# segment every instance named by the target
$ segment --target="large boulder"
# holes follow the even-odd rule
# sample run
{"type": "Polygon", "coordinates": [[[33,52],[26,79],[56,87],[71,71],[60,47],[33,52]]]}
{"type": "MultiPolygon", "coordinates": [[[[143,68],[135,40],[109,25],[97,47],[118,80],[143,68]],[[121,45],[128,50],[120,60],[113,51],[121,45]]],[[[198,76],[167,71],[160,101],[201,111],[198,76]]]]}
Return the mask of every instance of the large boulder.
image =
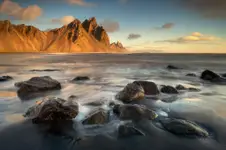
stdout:
{"type": "Polygon", "coordinates": [[[125,103],[129,103],[133,101],[140,100],[144,99],[144,94],[145,96],[144,92],[145,93],[143,88],[142,86],[137,84],[138,83],[130,83],[126,85],[126,87],[116,95],[116,99],[120,100],[125,103]]]}
{"type": "Polygon", "coordinates": [[[207,137],[209,135],[207,131],[195,123],[193,122],[180,119],[168,118],[163,118],[159,120],[163,128],[168,131],[174,134],[182,136],[193,137],[207,137]]]}
{"type": "Polygon", "coordinates": [[[109,114],[106,110],[99,108],[101,109],[96,110],[92,112],[87,116],[85,118],[82,122],[84,125],[92,125],[103,124],[108,123],[109,119],[109,114]]]}
{"type": "Polygon", "coordinates": [[[51,98],[46,98],[40,101],[37,101],[35,105],[29,108],[25,114],[24,113],[24,117],[31,119],[34,123],[39,123],[53,121],[62,121],[71,120],[76,117],[79,112],[78,104],[74,101],[70,101],[70,100],[67,101],[63,99],[54,97],[49,97],[51,98]]]}
{"type": "Polygon", "coordinates": [[[152,120],[156,118],[157,116],[157,114],[153,111],[147,108],[146,106],[134,104],[133,105],[131,104],[127,104],[125,105],[115,105],[113,109],[113,112],[122,120],[131,120],[138,121],[143,119],[147,119],[152,120]]]}
{"type": "Polygon", "coordinates": [[[148,95],[158,95],[159,93],[158,87],[157,86],[154,82],[144,81],[134,81],[133,83],[137,84],[143,87],[144,91],[145,94],[148,95]]]}
{"type": "Polygon", "coordinates": [[[10,76],[1,76],[0,78],[0,82],[8,81],[14,79],[10,76]]]}
{"type": "Polygon", "coordinates": [[[226,83],[226,78],[222,77],[218,74],[214,72],[209,70],[204,70],[206,71],[203,71],[200,78],[207,81],[218,83],[222,83],[222,82],[226,83]]]}
{"type": "Polygon", "coordinates": [[[161,88],[161,92],[167,94],[178,94],[177,88],[176,90],[174,87],[170,86],[165,86],[165,85],[161,88]]]}
{"type": "Polygon", "coordinates": [[[27,100],[33,98],[35,98],[43,94],[43,92],[45,92],[55,90],[60,90],[61,88],[61,84],[56,80],[55,80],[48,76],[44,76],[42,77],[34,77],[27,81],[15,83],[15,86],[19,87],[19,90],[17,92],[18,96],[23,100],[27,100]]]}
{"type": "Polygon", "coordinates": [[[136,128],[131,125],[127,124],[123,125],[120,125],[118,128],[118,137],[120,138],[124,138],[134,136],[145,136],[145,134],[143,132],[136,128]]]}

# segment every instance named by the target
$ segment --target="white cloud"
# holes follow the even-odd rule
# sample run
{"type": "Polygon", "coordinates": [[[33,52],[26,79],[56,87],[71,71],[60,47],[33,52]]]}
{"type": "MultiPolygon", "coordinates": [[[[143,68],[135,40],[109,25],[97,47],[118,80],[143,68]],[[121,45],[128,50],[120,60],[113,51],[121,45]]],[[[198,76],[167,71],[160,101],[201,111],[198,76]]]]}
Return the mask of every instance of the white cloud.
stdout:
{"type": "Polygon", "coordinates": [[[0,13],[13,17],[15,19],[21,20],[25,20],[28,21],[38,19],[36,18],[42,15],[42,9],[37,5],[31,5],[24,8],[19,5],[18,3],[10,1],[11,0],[4,0],[0,6],[0,13]]]}
{"type": "Polygon", "coordinates": [[[64,16],[64,17],[57,19],[52,19],[52,22],[55,23],[59,23],[65,25],[69,24],[70,23],[76,19],[72,16],[64,16]]]}
{"type": "Polygon", "coordinates": [[[198,32],[193,32],[191,35],[180,37],[176,39],[167,40],[161,41],[156,41],[159,42],[165,42],[178,43],[182,43],[197,42],[212,42],[221,40],[222,39],[214,36],[209,35],[205,35],[198,32]]]}
{"type": "Polygon", "coordinates": [[[84,0],[67,0],[68,3],[71,4],[82,6],[89,7],[96,6],[96,4],[88,2],[87,2],[84,0]]]}

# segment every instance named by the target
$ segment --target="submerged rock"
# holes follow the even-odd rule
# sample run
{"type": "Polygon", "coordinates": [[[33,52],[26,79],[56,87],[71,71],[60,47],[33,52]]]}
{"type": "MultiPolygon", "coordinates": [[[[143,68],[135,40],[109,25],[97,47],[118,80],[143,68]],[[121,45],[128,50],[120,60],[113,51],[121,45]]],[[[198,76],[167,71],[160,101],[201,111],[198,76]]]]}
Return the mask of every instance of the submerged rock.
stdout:
{"type": "Polygon", "coordinates": [[[222,77],[218,74],[214,72],[209,70],[204,70],[206,71],[203,71],[200,78],[207,81],[218,83],[222,83],[222,82],[226,83],[226,78],[222,77]]]}
{"type": "Polygon", "coordinates": [[[176,88],[178,90],[187,90],[187,88],[180,84],[181,85],[177,85],[176,88]]]}
{"type": "Polygon", "coordinates": [[[79,77],[75,77],[72,81],[81,81],[90,80],[90,78],[86,76],[77,76],[79,77]]]}
{"type": "Polygon", "coordinates": [[[147,119],[152,120],[156,118],[157,116],[157,114],[153,111],[147,108],[146,106],[134,104],[133,105],[131,104],[127,104],[125,105],[115,105],[113,109],[113,112],[122,120],[132,120],[136,121],[144,119],[147,119]]]}
{"type": "Polygon", "coordinates": [[[129,137],[134,136],[145,136],[145,134],[141,131],[132,126],[128,124],[124,124],[126,125],[120,125],[118,128],[118,137],[121,138],[129,137]]]}
{"type": "Polygon", "coordinates": [[[190,87],[188,88],[182,85],[177,85],[176,88],[177,90],[182,91],[196,92],[200,92],[201,90],[196,88],[190,87]]]}
{"type": "Polygon", "coordinates": [[[97,101],[86,103],[85,104],[85,105],[94,106],[100,106],[105,104],[105,101],[101,100],[103,101],[97,101]]]}
{"type": "Polygon", "coordinates": [[[60,121],[71,120],[76,117],[79,111],[78,105],[76,102],[72,101],[67,101],[63,99],[54,97],[50,97],[40,101],[37,101],[35,105],[29,108],[25,114],[23,116],[33,120],[33,122],[38,123],[49,121],[60,121]]]}
{"type": "Polygon", "coordinates": [[[0,78],[0,82],[8,81],[14,79],[10,76],[1,76],[0,78]]]}
{"type": "Polygon", "coordinates": [[[186,75],[186,76],[193,77],[197,77],[197,75],[193,73],[189,73],[187,74],[186,75]]]}
{"type": "Polygon", "coordinates": [[[129,103],[133,101],[140,100],[144,99],[144,90],[142,86],[135,83],[131,83],[127,84],[125,88],[116,95],[116,99],[120,100],[125,103],[129,103]]]}
{"type": "Polygon", "coordinates": [[[157,86],[154,82],[144,81],[134,81],[133,83],[137,84],[143,87],[144,91],[145,94],[148,95],[158,95],[159,93],[158,87],[157,86]]]}
{"type": "Polygon", "coordinates": [[[161,88],[161,92],[167,94],[178,94],[177,88],[176,90],[174,87],[170,86],[164,86],[161,88]]]}
{"type": "Polygon", "coordinates": [[[33,72],[51,72],[62,71],[59,69],[34,69],[29,71],[33,72]]]}
{"type": "Polygon", "coordinates": [[[182,136],[193,137],[207,137],[209,135],[207,131],[198,125],[196,123],[180,119],[168,118],[164,118],[159,120],[164,129],[174,134],[182,136]]]}
{"type": "Polygon", "coordinates": [[[174,70],[178,69],[182,69],[180,68],[172,65],[168,65],[167,68],[168,69],[176,69],[174,70]]]}
{"type": "Polygon", "coordinates": [[[109,120],[109,113],[103,109],[99,109],[97,110],[96,110],[92,112],[87,116],[86,117],[82,122],[83,124],[87,125],[104,124],[108,122],[109,120]]]}
{"type": "Polygon", "coordinates": [[[76,100],[78,97],[74,95],[72,95],[68,97],[68,100],[76,100]]]}
{"type": "Polygon", "coordinates": [[[48,76],[45,76],[41,77],[34,77],[27,81],[21,82],[16,83],[15,86],[19,87],[19,90],[17,92],[18,96],[23,100],[25,100],[37,97],[41,95],[44,92],[55,90],[60,90],[61,88],[61,84],[56,80],[55,80],[48,76]]]}

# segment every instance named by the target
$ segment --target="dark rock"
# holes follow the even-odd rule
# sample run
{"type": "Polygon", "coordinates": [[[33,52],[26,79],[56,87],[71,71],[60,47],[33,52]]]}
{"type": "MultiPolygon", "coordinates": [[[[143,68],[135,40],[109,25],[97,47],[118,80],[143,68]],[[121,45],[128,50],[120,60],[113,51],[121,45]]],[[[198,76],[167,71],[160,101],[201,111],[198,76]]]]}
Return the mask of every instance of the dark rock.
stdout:
{"type": "Polygon", "coordinates": [[[29,71],[33,72],[51,72],[62,71],[59,69],[34,69],[29,71]]]}
{"type": "Polygon", "coordinates": [[[116,99],[120,100],[125,103],[129,103],[133,101],[140,100],[144,99],[144,89],[142,88],[143,87],[135,83],[130,83],[128,84],[127,84],[125,88],[116,95],[116,99]]]}
{"type": "Polygon", "coordinates": [[[73,81],[81,81],[90,80],[90,78],[86,76],[79,76],[75,78],[74,77],[73,81]]]}
{"type": "Polygon", "coordinates": [[[135,105],[129,104],[125,104],[127,105],[115,105],[113,109],[113,112],[122,120],[132,120],[136,121],[144,119],[148,119],[152,120],[156,118],[157,116],[157,114],[153,111],[147,108],[146,106],[134,104],[135,105]]]}
{"type": "Polygon", "coordinates": [[[186,76],[193,77],[197,77],[197,75],[193,73],[189,73],[187,74],[186,75],[186,76]]]}
{"type": "Polygon", "coordinates": [[[60,121],[71,120],[76,117],[79,111],[77,102],[71,101],[67,101],[63,99],[52,97],[39,101],[37,101],[35,105],[29,108],[25,114],[23,116],[33,120],[33,122],[38,123],[49,121],[60,121]]]}
{"type": "Polygon", "coordinates": [[[178,69],[182,69],[180,68],[172,65],[168,65],[167,68],[168,69],[173,69],[177,70],[178,69]]]}
{"type": "Polygon", "coordinates": [[[195,88],[188,88],[188,91],[193,92],[200,92],[202,90],[195,88]]]}
{"type": "Polygon", "coordinates": [[[105,104],[105,101],[95,101],[93,102],[85,103],[85,105],[94,106],[100,106],[105,104]]]}
{"type": "Polygon", "coordinates": [[[82,122],[83,124],[88,125],[103,124],[107,123],[109,120],[109,113],[107,112],[103,109],[99,109],[97,110],[92,112],[87,116],[85,118],[82,122]]]}
{"type": "Polygon", "coordinates": [[[203,71],[200,78],[204,80],[212,82],[219,83],[225,82],[226,84],[226,78],[222,77],[218,74],[213,72],[214,71],[206,70],[204,71],[203,71]]]}
{"type": "Polygon", "coordinates": [[[8,81],[14,79],[10,76],[1,76],[0,78],[0,82],[8,81]]]}
{"type": "Polygon", "coordinates": [[[118,128],[118,137],[121,138],[129,137],[134,136],[145,136],[145,134],[141,131],[130,125],[120,125],[118,128]]]}
{"type": "Polygon", "coordinates": [[[182,136],[193,137],[207,137],[209,135],[207,131],[195,123],[188,121],[179,119],[169,118],[163,118],[165,119],[160,119],[160,123],[161,123],[164,129],[174,134],[182,136]]]}
{"type": "Polygon", "coordinates": [[[177,88],[176,90],[174,87],[170,86],[164,86],[161,88],[161,92],[167,94],[178,94],[177,88]]]}
{"type": "Polygon", "coordinates": [[[226,72],[225,74],[221,74],[222,77],[226,77],[226,72]]]}
{"type": "Polygon", "coordinates": [[[189,88],[185,87],[182,85],[177,85],[176,88],[177,90],[182,91],[196,92],[200,92],[202,90],[195,88],[191,87],[189,88]]]}
{"type": "Polygon", "coordinates": [[[134,81],[133,83],[137,84],[143,87],[144,91],[146,95],[158,95],[159,93],[159,91],[157,86],[154,82],[144,81],[134,81]]]}
{"type": "Polygon", "coordinates": [[[187,90],[187,88],[182,85],[177,85],[176,88],[178,90],[187,90]]]}
{"type": "Polygon", "coordinates": [[[55,90],[60,90],[61,88],[61,84],[56,80],[55,80],[48,76],[45,76],[41,77],[34,77],[27,81],[21,82],[16,83],[15,86],[19,87],[19,90],[17,92],[18,95],[21,99],[26,100],[40,96],[41,93],[42,95],[44,91],[45,92],[55,90]]]}
{"type": "Polygon", "coordinates": [[[76,100],[78,97],[74,95],[72,95],[68,97],[68,100],[76,100]]]}

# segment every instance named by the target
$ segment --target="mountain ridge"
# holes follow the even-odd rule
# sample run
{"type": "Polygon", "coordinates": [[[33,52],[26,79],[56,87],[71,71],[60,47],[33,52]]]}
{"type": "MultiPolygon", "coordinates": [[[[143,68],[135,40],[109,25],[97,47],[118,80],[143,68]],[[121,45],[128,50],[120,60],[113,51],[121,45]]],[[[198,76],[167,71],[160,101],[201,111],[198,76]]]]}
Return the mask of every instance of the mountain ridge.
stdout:
{"type": "Polygon", "coordinates": [[[110,44],[110,39],[107,33],[103,27],[98,25],[95,17],[85,20],[83,23],[80,20],[76,19],[70,23],[59,28],[52,29],[48,31],[42,31],[35,27],[22,24],[16,25],[12,24],[9,20],[0,21],[0,52],[37,52],[60,53],[68,53],[72,52],[76,53],[89,52],[123,52],[127,50],[120,43],[118,48],[114,43],[110,44]]]}

